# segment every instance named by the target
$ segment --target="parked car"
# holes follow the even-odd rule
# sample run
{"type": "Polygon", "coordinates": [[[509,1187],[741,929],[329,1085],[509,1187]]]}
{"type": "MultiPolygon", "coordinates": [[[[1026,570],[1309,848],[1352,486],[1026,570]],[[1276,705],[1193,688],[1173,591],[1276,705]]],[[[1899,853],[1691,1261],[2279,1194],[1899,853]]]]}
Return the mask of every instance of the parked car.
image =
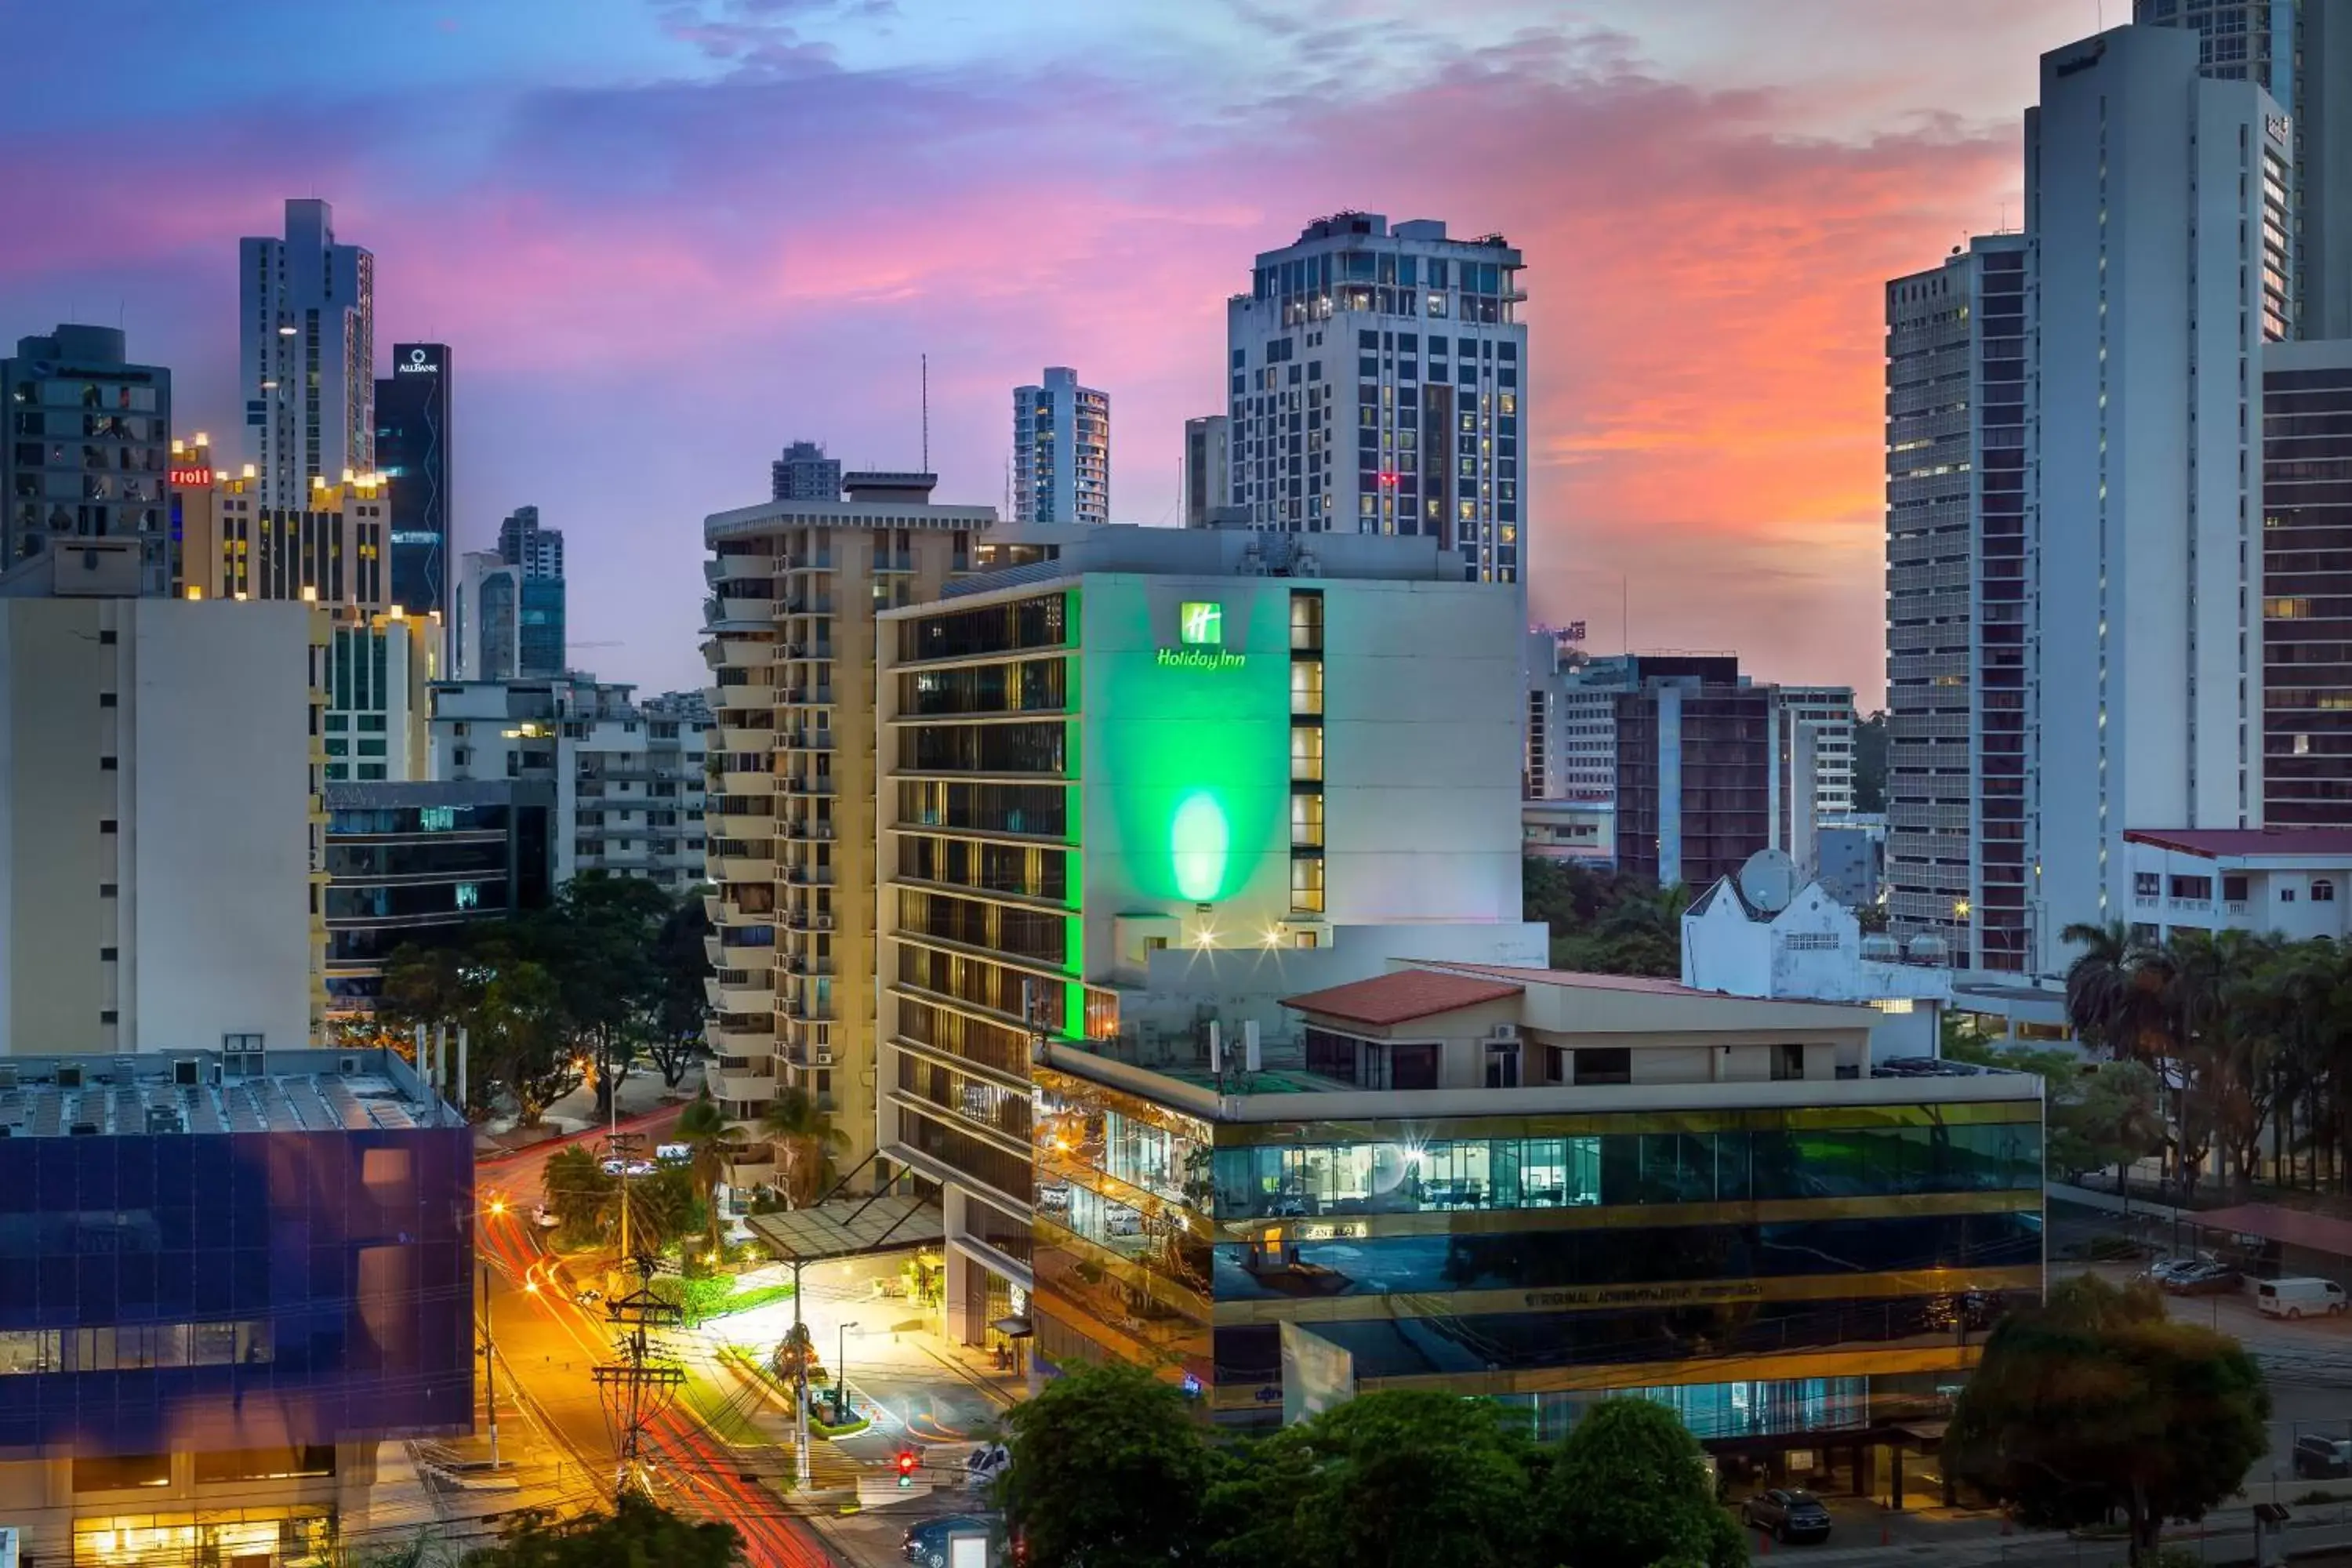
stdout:
{"type": "Polygon", "coordinates": [[[2258,1282],[2255,1292],[2256,1310],[2266,1315],[2297,1319],[2309,1315],[2340,1315],[2347,1310],[2347,1298],[2344,1288],[2332,1280],[2312,1278],[2289,1278],[2258,1282]]]}
{"type": "Polygon", "coordinates": [[[625,1160],[616,1156],[604,1158],[599,1168],[607,1175],[619,1176],[625,1173],[631,1177],[642,1177],[653,1174],[656,1167],[653,1162],[639,1160],[625,1160]]]}
{"type": "Polygon", "coordinates": [[[957,1514],[923,1521],[908,1528],[902,1537],[902,1551],[906,1560],[925,1568],[946,1568],[949,1550],[949,1536],[957,1531],[971,1530],[992,1531],[993,1526],[988,1519],[973,1515],[957,1514]]]}
{"type": "Polygon", "coordinates": [[[2200,1252],[2161,1257],[2152,1261],[2140,1277],[2161,1286],[2175,1273],[2200,1268],[2219,1262],[2212,1254],[2200,1252]]]}
{"type": "Polygon", "coordinates": [[[1772,1489],[1746,1500],[1740,1512],[1744,1524],[1769,1531],[1774,1539],[1784,1542],[1827,1540],[1832,1523],[1828,1510],[1813,1494],[1803,1489],[1772,1489]]]}
{"type": "Polygon", "coordinates": [[[2294,1475],[2304,1479],[2329,1479],[2352,1477],[2352,1441],[2306,1434],[2297,1438],[2293,1450],[2292,1464],[2294,1475]]]}
{"type": "Polygon", "coordinates": [[[2191,1268],[2177,1270],[2165,1277],[2160,1287],[2168,1293],[2182,1295],[2201,1295],[2236,1293],[2242,1286],[2242,1277],[2238,1270],[2224,1264],[2213,1263],[2191,1268]]]}

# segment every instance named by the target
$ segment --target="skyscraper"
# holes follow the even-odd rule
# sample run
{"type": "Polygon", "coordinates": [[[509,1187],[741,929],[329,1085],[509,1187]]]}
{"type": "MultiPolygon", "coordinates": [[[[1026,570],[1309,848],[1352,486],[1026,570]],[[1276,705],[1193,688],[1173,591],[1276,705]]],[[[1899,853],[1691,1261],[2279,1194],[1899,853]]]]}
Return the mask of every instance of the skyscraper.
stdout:
{"type": "Polygon", "coordinates": [[[2288,120],[2288,142],[2296,172],[2292,205],[2297,311],[2294,336],[2315,339],[2352,338],[2352,107],[2342,96],[2352,91],[2352,15],[2336,0],[2135,0],[2134,21],[2193,30],[2200,37],[2199,69],[2213,79],[2250,81],[2266,91],[2288,120]]]}
{"type": "Polygon", "coordinates": [[[560,530],[541,527],[538,508],[525,505],[502,521],[499,540],[499,556],[506,564],[520,569],[518,623],[519,674],[536,677],[560,673],[566,668],[567,607],[563,535],[560,530]]]}
{"type": "Polygon", "coordinates": [[[140,540],[146,592],[162,592],[168,570],[167,487],[171,372],[129,362],[123,331],[97,326],[60,325],[49,335],[19,339],[14,358],[0,359],[0,405],[8,415],[0,453],[0,570],[40,553],[55,540],[134,536],[140,540]]]}
{"type": "Polygon", "coordinates": [[[375,381],[376,466],[392,481],[391,599],[415,615],[446,610],[451,562],[450,351],[444,343],[399,343],[393,349],[393,375],[375,381]]]}
{"type": "Polygon", "coordinates": [[[823,444],[796,440],[786,447],[778,459],[772,463],[772,500],[839,500],[842,491],[842,463],[826,456],[823,444]]]}
{"type": "Polygon", "coordinates": [[[1416,219],[1391,226],[1381,214],[1344,213],[1309,224],[1293,245],[1257,256],[1250,291],[1228,302],[1231,503],[1246,510],[1254,527],[1294,531],[1431,534],[1462,553],[1472,579],[1517,581],[1524,567],[1520,448],[1528,336],[1517,315],[1522,256],[1498,234],[1466,241],[1448,238],[1444,222],[1416,219]]]}
{"type": "Polygon", "coordinates": [[[1108,394],[1079,385],[1076,371],[1066,367],[1047,367],[1042,384],[1017,387],[1013,397],[1013,518],[1024,521],[1098,523],[1108,521],[1109,416],[1108,394]]]}
{"type": "Polygon", "coordinates": [[[1888,917],[1896,938],[1938,936],[1960,968],[2016,973],[2028,968],[2024,846],[2025,477],[2025,236],[1979,237],[1934,268],[1894,279],[1885,286],[1887,499],[1888,917]]]}
{"type": "Polygon", "coordinates": [[[1229,505],[1230,417],[1223,414],[1191,418],[1185,422],[1182,485],[1183,521],[1186,527],[1207,527],[1229,505]]]}
{"type": "Polygon", "coordinates": [[[2293,183],[2286,116],[2258,86],[2200,77],[2198,39],[2174,28],[2125,26],[2042,57],[2040,103],[2026,121],[2029,353],[2027,475],[2026,843],[2039,970],[2063,968],[2065,926],[2110,919],[2132,906],[2117,843],[2126,829],[2257,827],[2262,823],[2262,359],[2263,341],[2285,336],[2294,316],[2289,233],[2293,183]]]}
{"type": "Polygon", "coordinates": [[[364,248],[335,243],[330,204],[320,200],[289,199],[285,203],[286,237],[247,237],[240,240],[240,384],[245,403],[247,459],[255,463],[262,506],[299,510],[315,485],[373,471],[375,434],[373,315],[373,257],[364,248]]]}
{"type": "Polygon", "coordinates": [[[2347,591],[2352,591],[2352,497],[2336,475],[2352,470],[2352,342],[2338,340],[2272,344],[2265,350],[2263,407],[2263,688],[2264,702],[2263,824],[2266,827],[2352,827],[2352,648],[2345,640],[2347,591]]]}

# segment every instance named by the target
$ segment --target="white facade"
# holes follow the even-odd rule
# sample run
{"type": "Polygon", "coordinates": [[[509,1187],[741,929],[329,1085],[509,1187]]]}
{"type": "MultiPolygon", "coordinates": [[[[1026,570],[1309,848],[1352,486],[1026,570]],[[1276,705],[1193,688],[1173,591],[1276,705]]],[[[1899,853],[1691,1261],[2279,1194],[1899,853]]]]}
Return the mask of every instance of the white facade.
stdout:
{"type": "Polygon", "coordinates": [[[373,256],[364,248],[335,243],[330,203],[310,199],[287,200],[285,237],[247,237],[240,240],[240,394],[246,412],[246,458],[254,464],[263,507],[300,510],[316,485],[374,471],[373,256]]]}
{"type": "Polygon", "coordinates": [[[2288,323],[2289,121],[2278,105],[2252,84],[2201,79],[2195,36],[2169,28],[2124,27],[2042,57],[2041,105],[2027,115],[2030,355],[2027,540],[2033,563],[2027,677],[2027,833],[2039,970],[2063,967],[2064,926],[2115,918],[2129,906],[2119,835],[2132,827],[2240,828],[2261,824],[2261,345],[2288,323]]]}
{"type": "Polygon", "coordinates": [[[1433,537],[1461,554],[1472,580],[1521,581],[1528,516],[1520,440],[1527,425],[1528,331],[1517,315],[1522,256],[1498,235],[1452,240],[1443,221],[1418,219],[1391,225],[1380,214],[1344,213],[1309,224],[1293,245],[1257,255],[1250,290],[1228,301],[1228,345],[1231,501],[1254,527],[1297,532],[1351,532],[1433,537]]]}
{"type": "Polygon", "coordinates": [[[446,681],[434,686],[430,745],[433,776],[439,780],[520,779],[552,783],[556,804],[550,826],[551,879],[558,885],[591,869],[646,879],[677,894],[698,889],[704,879],[706,733],[695,718],[667,708],[636,705],[631,686],[602,683],[583,675],[547,679],[503,681],[446,681]]]}
{"type": "Polygon", "coordinates": [[[1853,688],[1839,686],[1777,686],[1784,729],[1804,726],[1814,731],[1812,755],[1813,807],[1816,816],[1849,813],[1854,809],[1853,798],[1856,714],[1853,688]]]}
{"type": "Polygon", "coordinates": [[[1854,915],[1817,883],[1808,882],[1778,911],[1754,908],[1728,878],[1719,880],[1692,905],[1682,918],[1682,984],[1694,989],[1751,997],[1870,1004],[1882,1016],[1871,1027],[1874,1058],[1938,1056],[1939,1015],[1951,997],[1951,974],[1937,939],[1923,936],[1914,962],[1902,962],[1892,938],[1864,939],[1854,915]]]}
{"type": "Polygon", "coordinates": [[[1617,771],[1616,684],[1588,679],[1584,657],[1550,630],[1539,628],[1528,631],[1525,641],[1528,680],[1527,746],[1524,793],[1528,801],[1607,802],[1614,796],[1617,771]]]}
{"type": "Polygon", "coordinates": [[[1108,394],[1078,384],[1076,372],[1067,367],[1047,367],[1040,384],[1016,387],[1013,396],[1013,519],[1024,522],[1101,524],[1108,521],[1110,417],[1108,394]]]}
{"type": "Polygon", "coordinates": [[[2129,919],[2137,936],[2158,942],[2183,931],[2210,932],[2229,930],[2281,935],[2294,941],[2323,937],[2342,942],[2352,931],[2352,828],[2292,828],[2281,830],[2127,831],[2120,848],[2131,888],[2129,919]]]}
{"type": "Polygon", "coordinates": [[[266,1049],[308,1046],[323,1014],[324,927],[313,911],[313,869],[323,866],[314,704],[323,701],[315,610],[299,604],[194,602],[158,597],[0,597],[0,1055],[219,1049],[227,1037],[257,1037],[266,1049]]]}

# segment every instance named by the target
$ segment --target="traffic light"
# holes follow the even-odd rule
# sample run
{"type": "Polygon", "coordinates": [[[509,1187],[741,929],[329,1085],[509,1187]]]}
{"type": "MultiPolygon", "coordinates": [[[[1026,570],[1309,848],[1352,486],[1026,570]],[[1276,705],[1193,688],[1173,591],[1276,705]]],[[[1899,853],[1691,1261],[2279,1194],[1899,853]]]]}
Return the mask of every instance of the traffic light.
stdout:
{"type": "Polygon", "coordinates": [[[896,1457],[898,1487],[902,1489],[910,1489],[914,1484],[914,1473],[919,1464],[919,1457],[913,1449],[900,1449],[896,1457]]]}

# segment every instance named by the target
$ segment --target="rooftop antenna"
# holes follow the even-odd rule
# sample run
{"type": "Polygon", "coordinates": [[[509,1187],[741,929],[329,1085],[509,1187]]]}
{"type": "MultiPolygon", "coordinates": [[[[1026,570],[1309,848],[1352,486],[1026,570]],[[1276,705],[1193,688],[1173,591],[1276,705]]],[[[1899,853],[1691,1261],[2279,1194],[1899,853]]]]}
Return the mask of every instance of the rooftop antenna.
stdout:
{"type": "Polygon", "coordinates": [[[920,395],[921,413],[921,471],[928,473],[930,469],[928,452],[928,355],[926,352],[920,357],[921,391],[920,395]]]}

